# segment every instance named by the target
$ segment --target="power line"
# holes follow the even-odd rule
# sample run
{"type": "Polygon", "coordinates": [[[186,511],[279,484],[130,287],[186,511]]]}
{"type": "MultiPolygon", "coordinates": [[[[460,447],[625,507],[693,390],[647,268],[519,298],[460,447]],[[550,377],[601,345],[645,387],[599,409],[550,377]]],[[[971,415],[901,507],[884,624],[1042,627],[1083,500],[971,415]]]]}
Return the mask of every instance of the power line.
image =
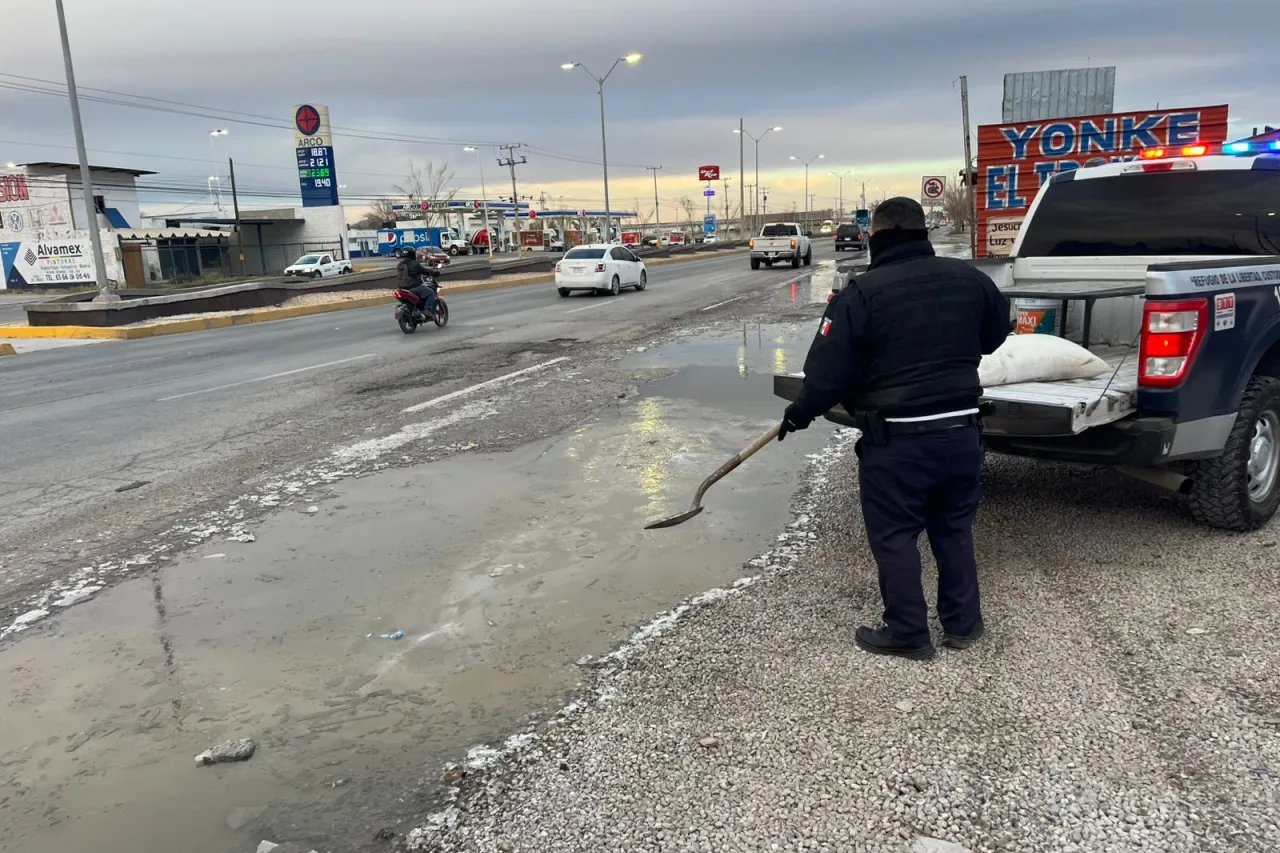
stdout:
{"type": "MultiPolygon", "coordinates": [[[[292,129],[292,124],[285,119],[246,112],[93,87],[79,87],[81,100],[146,110],[275,129],[292,129]]],[[[335,137],[355,138],[375,141],[433,145],[501,145],[491,141],[421,136],[387,131],[362,129],[335,125],[330,128],[335,137]]],[[[68,97],[65,86],[55,81],[0,72],[0,77],[24,82],[15,83],[0,81],[0,89],[58,97],[68,97]]],[[[601,161],[552,149],[524,144],[530,152],[552,159],[589,165],[600,165],[601,161]]],[[[617,164],[628,168],[643,169],[643,164],[617,164]]]]}

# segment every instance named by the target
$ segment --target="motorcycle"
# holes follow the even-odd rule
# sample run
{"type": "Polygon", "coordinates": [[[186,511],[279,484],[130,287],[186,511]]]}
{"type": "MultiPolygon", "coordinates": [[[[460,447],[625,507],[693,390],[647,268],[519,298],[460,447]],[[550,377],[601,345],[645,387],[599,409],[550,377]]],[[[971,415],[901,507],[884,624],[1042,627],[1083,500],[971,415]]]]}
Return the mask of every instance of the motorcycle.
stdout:
{"type": "Polygon", "coordinates": [[[430,319],[439,327],[443,327],[447,324],[449,316],[448,306],[445,301],[439,294],[439,282],[434,278],[429,278],[424,282],[435,294],[435,313],[428,315],[422,300],[411,291],[406,289],[397,289],[392,292],[398,304],[395,310],[395,316],[402,333],[411,334],[416,331],[418,326],[425,323],[430,319]]]}

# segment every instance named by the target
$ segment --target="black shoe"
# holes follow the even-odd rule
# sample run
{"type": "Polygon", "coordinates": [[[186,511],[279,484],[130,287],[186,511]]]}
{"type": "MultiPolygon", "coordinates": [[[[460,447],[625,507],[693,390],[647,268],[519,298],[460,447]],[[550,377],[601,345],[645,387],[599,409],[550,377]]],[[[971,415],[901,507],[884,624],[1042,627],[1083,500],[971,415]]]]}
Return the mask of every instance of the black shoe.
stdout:
{"type": "Polygon", "coordinates": [[[961,636],[944,633],[943,645],[949,648],[959,650],[963,650],[967,649],[983,636],[985,632],[984,622],[980,617],[974,629],[966,635],[961,636]]]}
{"type": "Polygon", "coordinates": [[[864,651],[874,654],[903,657],[916,660],[926,660],[931,658],[937,653],[932,644],[915,645],[904,642],[890,633],[886,627],[876,628],[864,626],[858,628],[855,634],[855,644],[864,651]]]}

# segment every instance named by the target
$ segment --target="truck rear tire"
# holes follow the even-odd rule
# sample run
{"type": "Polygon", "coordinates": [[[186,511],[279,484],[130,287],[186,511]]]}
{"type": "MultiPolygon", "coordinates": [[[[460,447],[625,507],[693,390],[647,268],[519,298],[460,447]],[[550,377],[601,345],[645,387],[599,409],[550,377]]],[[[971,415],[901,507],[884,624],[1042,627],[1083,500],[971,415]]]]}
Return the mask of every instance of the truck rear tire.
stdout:
{"type": "Polygon", "coordinates": [[[756,270],[760,269],[760,265],[761,263],[759,259],[753,258],[750,261],[751,269],[756,270]]]}
{"type": "Polygon", "coordinates": [[[1253,531],[1268,522],[1280,506],[1280,379],[1266,376],[1254,376],[1249,380],[1241,400],[1236,421],[1228,437],[1222,455],[1195,463],[1189,500],[1192,515],[1197,521],[1210,526],[1238,532],[1253,531]]]}

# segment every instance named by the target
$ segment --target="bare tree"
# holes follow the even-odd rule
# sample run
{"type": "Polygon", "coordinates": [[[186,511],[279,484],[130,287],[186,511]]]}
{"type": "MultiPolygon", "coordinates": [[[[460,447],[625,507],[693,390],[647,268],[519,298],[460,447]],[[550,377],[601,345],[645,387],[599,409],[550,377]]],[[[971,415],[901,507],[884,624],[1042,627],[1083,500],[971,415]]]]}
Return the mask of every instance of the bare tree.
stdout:
{"type": "Polygon", "coordinates": [[[973,205],[972,187],[963,187],[953,184],[946,187],[942,200],[943,212],[953,224],[953,228],[957,231],[964,230],[972,225],[973,205]]]}
{"type": "Polygon", "coordinates": [[[370,206],[370,210],[355,224],[358,229],[377,229],[382,228],[385,222],[393,222],[396,218],[390,199],[376,199],[370,206]]]}
{"type": "Polygon", "coordinates": [[[696,214],[696,205],[693,199],[688,196],[684,196],[679,201],[679,205],[684,211],[686,215],[686,224],[690,227],[692,227],[696,214]]]}
{"type": "MultiPolygon", "coordinates": [[[[408,172],[404,185],[398,185],[394,187],[398,192],[406,196],[410,205],[417,208],[423,201],[443,201],[452,200],[456,195],[459,189],[450,186],[455,175],[446,162],[437,166],[432,162],[428,162],[424,168],[417,168],[411,159],[408,166],[408,172]]],[[[428,226],[438,218],[445,222],[445,211],[429,208],[424,214],[424,221],[428,226]]]]}

